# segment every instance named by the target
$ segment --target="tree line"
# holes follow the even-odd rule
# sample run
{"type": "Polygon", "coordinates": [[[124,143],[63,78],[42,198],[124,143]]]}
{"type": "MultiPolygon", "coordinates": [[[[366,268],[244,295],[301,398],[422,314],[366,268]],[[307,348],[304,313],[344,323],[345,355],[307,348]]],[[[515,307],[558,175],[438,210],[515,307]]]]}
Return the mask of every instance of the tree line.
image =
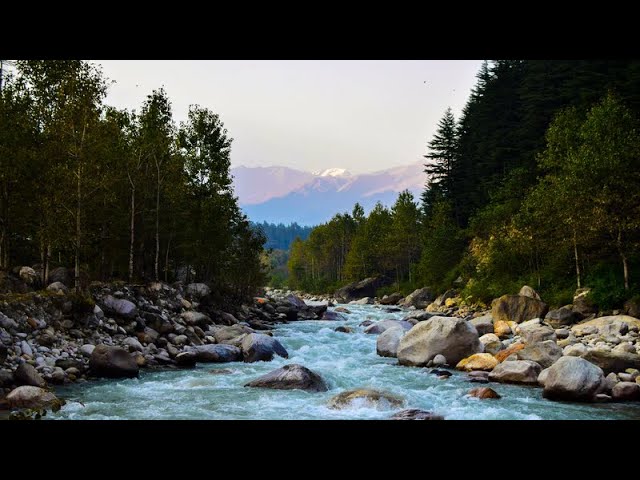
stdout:
{"type": "Polygon", "coordinates": [[[301,226],[294,222],[287,225],[280,223],[277,224],[264,221],[260,223],[253,224],[255,228],[259,228],[264,234],[266,238],[265,249],[282,250],[289,250],[291,244],[298,236],[302,241],[307,239],[313,227],[307,226],[301,226]]]}
{"type": "Polygon", "coordinates": [[[485,302],[504,293],[517,291],[524,282],[537,287],[552,304],[570,303],[575,288],[589,286],[600,305],[615,306],[638,292],[640,231],[640,140],[638,125],[640,114],[640,61],[539,61],[501,60],[483,63],[469,98],[458,120],[449,109],[439,122],[437,132],[427,145],[425,172],[428,178],[418,206],[403,192],[390,210],[378,205],[367,218],[357,213],[336,215],[331,221],[314,229],[306,242],[294,242],[289,263],[292,286],[314,290],[330,288],[374,274],[384,274],[396,280],[395,288],[406,292],[415,287],[430,286],[439,291],[458,286],[466,298],[485,302]]]}
{"type": "Polygon", "coordinates": [[[89,279],[163,280],[208,281],[230,299],[244,297],[266,281],[259,258],[265,239],[262,233],[253,229],[239,208],[231,186],[230,165],[231,139],[218,114],[198,105],[189,107],[188,120],[176,125],[168,95],[162,88],[152,91],[138,110],[117,109],[104,103],[109,83],[97,65],[79,60],[52,61],[30,60],[16,62],[16,72],[5,77],[0,92],[0,269],[36,264],[44,285],[55,266],[73,266],[76,290],[82,288],[82,271],[89,279]]]}

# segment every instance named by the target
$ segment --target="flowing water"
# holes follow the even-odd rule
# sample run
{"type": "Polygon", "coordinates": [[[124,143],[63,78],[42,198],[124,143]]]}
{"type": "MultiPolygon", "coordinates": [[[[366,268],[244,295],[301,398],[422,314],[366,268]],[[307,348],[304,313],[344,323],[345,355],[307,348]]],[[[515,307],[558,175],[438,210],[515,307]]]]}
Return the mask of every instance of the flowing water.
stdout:
{"type": "Polygon", "coordinates": [[[548,401],[542,398],[542,389],[492,383],[491,387],[503,397],[498,400],[480,400],[464,395],[472,388],[483,385],[469,382],[465,373],[455,372],[448,380],[440,380],[427,369],[398,366],[396,358],[384,358],[376,355],[376,335],[366,335],[358,324],[365,320],[400,319],[404,312],[388,313],[378,306],[347,305],[351,313],[346,321],[301,321],[277,326],[274,334],[289,352],[289,360],[276,356],[272,362],[209,364],[201,364],[191,370],[142,371],[139,379],[103,380],[60,388],[57,393],[69,401],[58,413],[45,417],[53,419],[385,419],[400,409],[386,405],[373,405],[362,402],[342,410],[329,409],[326,404],[331,397],[345,390],[359,388],[372,388],[386,391],[405,398],[405,408],[419,408],[442,415],[447,419],[640,419],[640,403],[626,404],[584,404],[548,401]],[[294,390],[275,390],[243,387],[248,381],[289,363],[301,364],[320,374],[328,384],[330,390],[321,394],[294,390]],[[357,332],[349,334],[333,331],[339,325],[349,325],[357,332]]]}

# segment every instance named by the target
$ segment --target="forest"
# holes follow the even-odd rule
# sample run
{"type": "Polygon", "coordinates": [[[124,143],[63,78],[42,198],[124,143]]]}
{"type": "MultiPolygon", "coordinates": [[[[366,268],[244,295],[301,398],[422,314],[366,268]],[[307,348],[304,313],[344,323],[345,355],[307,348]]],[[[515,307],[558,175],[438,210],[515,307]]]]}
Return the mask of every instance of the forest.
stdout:
{"type": "Polygon", "coordinates": [[[468,300],[486,302],[505,293],[516,293],[524,283],[536,287],[552,305],[570,304],[576,288],[591,287],[594,300],[607,309],[619,307],[624,300],[638,295],[640,228],[640,61],[497,60],[484,62],[461,115],[456,119],[450,109],[444,112],[435,135],[427,141],[425,156],[426,185],[420,200],[404,191],[390,209],[378,204],[366,218],[359,204],[350,212],[341,213],[314,229],[306,241],[295,240],[288,263],[290,287],[316,292],[329,291],[350,282],[381,273],[396,282],[379,294],[398,290],[406,294],[415,288],[428,286],[439,292],[454,287],[468,300]]]}
{"type": "Polygon", "coordinates": [[[84,289],[89,281],[118,279],[133,282],[152,280],[208,281],[215,286],[214,292],[228,300],[245,298],[267,281],[260,257],[265,239],[261,232],[252,228],[240,209],[233,193],[229,171],[232,140],[218,114],[194,104],[189,108],[187,121],[176,124],[167,92],[162,88],[152,91],[138,110],[119,110],[104,103],[110,82],[96,65],[80,60],[51,61],[28,60],[16,62],[11,72],[4,70],[0,84],[0,271],[23,265],[33,265],[45,287],[50,272],[57,266],[72,267],[76,291],[84,289]]]}
{"type": "Polygon", "coordinates": [[[305,226],[299,226],[296,222],[286,225],[282,223],[277,224],[264,221],[261,223],[252,223],[252,226],[261,230],[266,239],[264,246],[265,249],[282,250],[289,250],[291,244],[298,236],[302,241],[307,239],[313,227],[305,226]]]}

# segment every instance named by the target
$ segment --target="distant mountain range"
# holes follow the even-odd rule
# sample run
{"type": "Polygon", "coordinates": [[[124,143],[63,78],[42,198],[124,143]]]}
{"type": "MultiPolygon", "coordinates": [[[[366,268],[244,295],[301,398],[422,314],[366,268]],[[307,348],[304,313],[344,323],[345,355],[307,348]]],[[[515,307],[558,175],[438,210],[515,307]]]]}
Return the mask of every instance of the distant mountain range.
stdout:
{"type": "Polygon", "coordinates": [[[396,167],[372,173],[354,175],[342,168],[330,168],[323,171],[311,173],[286,167],[236,167],[231,170],[234,180],[234,186],[240,205],[251,221],[258,222],[286,223],[296,222],[301,225],[316,225],[327,221],[337,213],[350,212],[356,202],[360,203],[368,213],[378,200],[389,207],[394,203],[400,191],[407,189],[413,193],[417,200],[424,187],[426,178],[422,161],[413,164],[396,167]]]}

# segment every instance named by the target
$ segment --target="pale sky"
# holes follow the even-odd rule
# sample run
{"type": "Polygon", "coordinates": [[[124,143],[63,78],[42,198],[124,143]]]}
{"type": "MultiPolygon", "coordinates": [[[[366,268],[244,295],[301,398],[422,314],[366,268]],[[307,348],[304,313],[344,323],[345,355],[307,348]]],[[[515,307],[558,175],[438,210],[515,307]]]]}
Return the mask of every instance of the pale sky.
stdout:
{"type": "Polygon", "coordinates": [[[313,60],[297,61],[131,61],[111,61],[98,61],[107,77],[118,82],[111,86],[106,103],[120,108],[139,109],[146,95],[163,85],[171,100],[176,121],[185,120],[189,104],[198,104],[218,113],[233,140],[231,157],[233,166],[285,166],[311,171],[341,166],[355,173],[369,172],[420,161],[445,109],[450,106],[457,118],[467,100],[482,60],[392,61],[313,60]]]}

